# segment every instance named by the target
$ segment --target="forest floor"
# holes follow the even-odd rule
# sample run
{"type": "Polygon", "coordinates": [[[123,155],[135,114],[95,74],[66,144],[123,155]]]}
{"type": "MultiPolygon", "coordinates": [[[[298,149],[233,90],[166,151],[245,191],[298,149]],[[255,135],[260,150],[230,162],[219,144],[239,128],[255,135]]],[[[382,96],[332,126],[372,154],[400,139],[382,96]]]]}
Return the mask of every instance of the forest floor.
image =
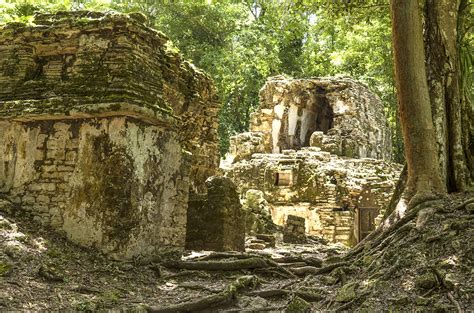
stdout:
{"type": "Polygon", "coordinates": [[[181,256],[169,255],[150,263],[110,261],[96,251],[76,246],[35,222],[25,213],[20,214],[9,204],[0,200],[0,310],[125,310],[163,312],[194,311],[251,312],[272,311],[276,312],[345,311],[411,311],[462,312],[474,309],[474,195],[454,195],[440,200],[423,203],[371,240],[350,250],[317,239],[303,245],[277,244],[276,248],[249,250],[245,253],[189,252],[181,256]]]}

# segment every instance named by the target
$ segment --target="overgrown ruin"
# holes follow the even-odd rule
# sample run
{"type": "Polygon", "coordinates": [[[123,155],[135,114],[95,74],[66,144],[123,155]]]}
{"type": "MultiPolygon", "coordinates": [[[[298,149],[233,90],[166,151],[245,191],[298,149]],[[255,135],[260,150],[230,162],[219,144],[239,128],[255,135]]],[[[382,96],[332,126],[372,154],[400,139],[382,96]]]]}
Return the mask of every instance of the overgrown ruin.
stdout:
{"type": "Polygon", "coordinates": [[[312,235],[319,235],[333,242],[340,242],[350,245],[361,240],[380,222],[392,194],[401,169],[400,164],[390,163],[391,147],[390,132],[385,120],[381,101],[363,85],[349,78],[286,79],[280,76],[268,80],[260,93],[260,108],[251,116],[250,131],[231,138],[231,146],[225,169],[226,173],[238,186],[243,198],[249,190],[260,190],[269,204],[273,222],[283,226],[289,214],[306,218],[306,232],[312,235]]]}
{"type": "Polygon", "coordinates": [[[10,23],[2,29],[0,36],[0,163],[0,194],[23,209],[31,212],[40,222],[66,234],[69,239],[84,246],[96,247],[114,257],[149,256],[166,247],[184,247],[185,242],[188,190],[205,191],[205,180],[216,172],[219,158],[217,148],[217,119],[218,103],[212,80],[183,59],[163,34],[144,26],[142,14],[109,14],[85,12],[60,12],[56,14],[37,15],[32,26],[10,23]]]}

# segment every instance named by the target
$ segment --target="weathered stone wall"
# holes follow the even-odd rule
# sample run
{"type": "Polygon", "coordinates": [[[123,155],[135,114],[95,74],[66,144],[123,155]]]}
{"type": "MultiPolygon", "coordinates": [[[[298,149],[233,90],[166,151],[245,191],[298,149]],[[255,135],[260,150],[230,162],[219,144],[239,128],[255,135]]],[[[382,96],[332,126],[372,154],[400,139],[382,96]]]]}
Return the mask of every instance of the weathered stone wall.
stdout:
{"type": "Polygon", "coordinates": [[[187,166],[176,133],[157,126],[151,126],[134,119],[122,117],[56,121],[0,122],[0,192],[32,213],[43,223],[63,232],[73,241],[85,246],[96,247],[109,254],[127,258],[137,255],[150,255],[165,247],[183,247],[186,222],[186,212],[189,182],[187,166]]]}
{"type": "Polygon", "coordinates": [[[211,177],[206,181],[207,189],[207,194],[191,194],[189,203],[188,214],[188,222],[186,236],[186,248],[194,250],[235,251],[245,251],[245,218],[236,188],[235,184],[227,177],[215,177],[211,177]]]}
{"type": "Polygon", "coordinates": [[[371,209],[370,214],[382,214],[390,198],[401,169],[400,165],[389,163],[391,152],[391,138],[381,101],[362,84],[350,78],[330,78],[288,79],[282,76],[268,78],[260,93],[260,105],[258,110],[251,114],[250,131],[233,136],[230,141],[230,154],[221,165],[227,175],[236,183],[243,198],[247,190],[261,190],[269,204],[273,221],[283,226],[289,214],[306,218],[306,232],[313,235],[319,235],[329,240],[350,244],[361,238],[360,229],[364,228],[357,224],[358,208],[371,209]]]}
{"type": "Polygon", "coordinates": [[[351,243],[354,237],[354,212],[356,207],[361,206],[379,207],[382,215],[388,203],[401,170],[400,165],[381,160],[365,158],[361,159],[353,159],[338,157],[313,146],[297,151],[284,149],[283,154],[254,154],[252,159],[234,163],[226,170],[226,175],[236,183],[242,196],[250,189],[261,190],[271,207],[273,221],[279,225],[283,225],[288,215],[295,215],[307,218],[306,230],[309,234],[320,235],[329,240],[347,243],[351,243]],[[367,190],[371,190],[371,200],[363,202],[363,193],[367,190]]]}
{"type": "Polygon", "coordinates": [[[283,232],[283,241],[287,243],[306,243],[305,228],[306,223],[305,218],[299,216],[293,215],[288,215],[286,221],[285,226],[283,232]]]}
{"type": "Polygon", "coordinates": [[[33,27],[18,23],[6,25],[0,33],[0,116],[21,119],[27,114],[39,118],[67,115],[76,111],[86,116],[104,110],[115,116],[125,112],[129,115],[146,115],[178,119],[181,123],[180,138],[184,148],[193,154],[191,180],[196,189],[205,189],[204,184],[205,179],[216,172],[219,160],[217,141],[217,122],[218,104],[214,87],[210,78],[182,59],[166,36],[145,26],[139,18],[135,19],[122,14],[108,14],[89,12],[60,12],[56,14],[44,14],[36,16],[33,27]]]}
{"type": "MultiPolygon", "coordinates": [[[[264,144],[254,145],[253,152],[268,153],[279,153],[283,150],[288,149],[298,150],[303,147],[315,146],[337,155],[358,158],[366,157],[390,160],[391,156],[391,141],[390,130],[385,120],[383,106],[379,98],[368,90],[364,85],[350,78],[287,79],[280,76],[269,79],[260,91],[260,108],[251,115],[250,132],[264,138],[264,144]],[[320,140],[311,140],[313,132],[318,132],[320,140]]],[[[240,155],[239,147],[231,148],[232,156],[238,160],[247,156],[248,149],[243,149],[243,156],[240,155]]],[[[234,141],[242,146],[245,138],[249,141],[256,142],[251,135],[237,135],[234,141]]]]}
{"type": "Polygon", "coordinates": [[[8,24],[0,31],[0,193],[34,215],[39,221],[65,233],[72,240],[84,246],[92,246],[119,258],[150,256],[163,248],[171,247],[184,248],[188,189],[203,190],[205,178],[216,172],[218,164],[217,133],[217,99],[211,79],[183,59],[164,35],[145,26],[141,15],[85,12],[61,12],[36,16],[32,27],[19,23],[8,24]]]}

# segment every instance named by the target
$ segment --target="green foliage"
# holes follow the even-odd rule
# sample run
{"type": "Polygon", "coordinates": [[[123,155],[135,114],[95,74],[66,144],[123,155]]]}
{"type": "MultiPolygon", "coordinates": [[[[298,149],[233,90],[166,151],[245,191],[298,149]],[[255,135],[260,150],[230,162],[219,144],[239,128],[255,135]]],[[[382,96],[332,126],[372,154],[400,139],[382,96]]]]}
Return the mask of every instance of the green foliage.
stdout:
{"type": "Polygon", "coordinates": [[[232,1],[228,0],[212,1],[102,0],[51,0],[47,1],[23,0],[17,1],[0,2],[0,22],[15,21],[31,22],[31,15],[37,11],[45,12],[69,9],[112,10],[123,12],[142,12],[147,16],[149,25],[162,31],[169,36],[180,51],[195,64],[211,75],[215,81],[222,104],[219,131],[222,155],[228,150],[229,136],[248,130],[250,115],[258,105],[258,93],[268,77],[281,74],[294,77],[326,76],[340,74],[352,76],[365,83],[380,96],[385,105],[388,122],[392,129],[395,161],[403,161],[403,147],[400,135],[392,66],[390,19],[387,0],[354,0],[350,1],[318,0],[254,0],[232,1]]]}

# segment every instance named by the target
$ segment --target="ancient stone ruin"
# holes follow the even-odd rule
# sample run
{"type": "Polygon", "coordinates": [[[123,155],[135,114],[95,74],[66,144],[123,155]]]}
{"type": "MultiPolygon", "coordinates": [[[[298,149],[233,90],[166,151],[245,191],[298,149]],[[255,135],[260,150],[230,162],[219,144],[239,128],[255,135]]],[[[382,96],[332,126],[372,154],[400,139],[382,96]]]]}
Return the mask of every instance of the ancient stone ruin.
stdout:
{"type": "Polygon", "coordinates": [[[250,132],[239,134],[231,138],[230,154],[224,164],[226,175],[235,181],[244,200],[248,190],[260,190],[269,204],[273,222],[284,226],[289,215],[299,216],[306,219],[306,233],[321,236],[333,242],[340,242],[350,245],[360,240],[372,230],[379,222],[389,201],[401,169],[400,164],[390,163],[391,147],[390,131],[385,121],[382,102],[363,85],[349,78],[286,79],[282,76],[269,79],[260,92],[260,107],[251,117],[250,132]]]}
{"type": "Polygon", "coordinates": [[[390,130],[384,117],[383,106],[380,100],[363,85],[350,78],[340,78],[300,79],[288,80],[283,77],[278,76],[269,79],[260,92],[260,108],[251,115],[250,132],[237,135],[231,139],[231,156],[237,161],[249,156],[254,153],[280,153],[287,149],[299,150],[304,147],[319,147],[322,151],[326,151],[336,155],[354,158],[372,158],[390,160],[391,152],[391,141],[390,130]]]}
{"type": "Polygon", "coordinates": [[[217,147],[217,118],[218,104],[212,80],[181,58],[164,35],[145,26],[141,15],[107,14],[84,12],[37,15],[33,26],[10,24],[1,29],[0,37],[0,195],[12,201],[24,210],[29,210],[38,221],[66,234],[71,240],[85,246],[95,247],[115,257],[128,258],[139,255],[149,256],[165,247],[185,247],[188,190],[206,191],[205,180],[216,172],[219,159],[217,147]]]}
{"type": "Polygon", "coordinates": [[[245,251],[245,222],[238,194],[235,185],[229,178],[216,176],[208,179],[206,183],[208,189],[206,194],[199,194],[191,193],[189,201],[186,238],[186,248],[193,250],[228,251],[245,251]]]}

